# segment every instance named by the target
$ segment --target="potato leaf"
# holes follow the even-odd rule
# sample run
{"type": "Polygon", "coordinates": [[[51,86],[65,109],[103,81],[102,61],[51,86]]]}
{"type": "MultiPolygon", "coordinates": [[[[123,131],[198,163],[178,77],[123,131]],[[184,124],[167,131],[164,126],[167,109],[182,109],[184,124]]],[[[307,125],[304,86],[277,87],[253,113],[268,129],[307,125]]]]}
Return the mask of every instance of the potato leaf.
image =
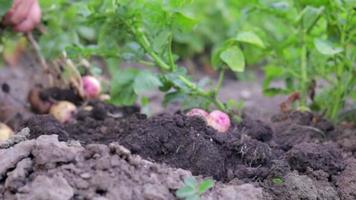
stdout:
{"type": "Polygon", "coordinates": [[[253,32],[247,31],[249,32],[242,32],[237,35],[236,40],[242,42],[252,44],[257,46],[261,48],[265,48],[264,42],[262,41],[260,37],[253,32]]]}
{"type": "Polygon", "coordinates": [[[336,47],[329,41],[318,38],[314,40],[314,44],[319,53],[324,54],[322,55],[332,56],[336,54],[341,53],[343,50],[344,49],[340,47],[336,47]]]}
{"type": "Polygon", "coordinates": [[[194,26],[195,24],[196,26],[197,21],[193,18],[189,16],[182,12],[175,12],[173,16],[173,23],[177,25],[175,28],[177,30],[182,32],[186,32],[191,31],[194,26]]]}
{"type": "Polygon", "coordinates": [[[111,83],[112,87],[111,88],[111,103],[118,105],[131,105],[136,102],[137,96],[134,89],[134,84],[135,78],[138,75],[139,71],[135,69],[130,69],[128,70],[122,71],[118,71],[113,75],[113,79],[111,83]]]}
{"type": "Polygon", "coordinates": [[[0,0],[0,17],[4,16],[8,11],[11,7],[12,3],[12,1],[10,0],[0,0]]]}
{"type": "Polygon", "coordinates": [[[244,56],[242,52],[239,47],[235,46],[232,46],[228,48],[221,52],[220,57],[220,58],[223,62],[227,64],[230,69],[235,72],[243,72],[245,68],[245,61],[244,56]]]}
{"type": "Polygon", "coordinates": [[[184,179],[184,183],[186,186],[193,187],[193,188],[197,186],[197,184],[198,184],[196,179],[195,178],[191,176],[192,177],[188,177],[184,179]]]}
{"type": "Polygon", "coordinates": [[[141,72],[135,77],[133,86],[136,94],[141,94],[146,92],[152,90],[159,88],[162,85],[158,77],[151,73],[147,71],[142,71],[144,72],[141,72]]]}
{"type": "Polygon", "coordinates": [[[211,188],[214,187],[214,181],[210,179],[206,179],[208,180],[204,180],[203,182],[199,184],[198,189],[199,194],[203,194],[204,193],[211,188]]]}
{"type": "Polygon", "coordinates": [[[301,13],[300,16],[303,21],[303,25],[306,30],[310,30],[315,23],[316,23],[322,14],[324,10],[324,7],[316,8],[311,6],[307,6],[301,13]]]}

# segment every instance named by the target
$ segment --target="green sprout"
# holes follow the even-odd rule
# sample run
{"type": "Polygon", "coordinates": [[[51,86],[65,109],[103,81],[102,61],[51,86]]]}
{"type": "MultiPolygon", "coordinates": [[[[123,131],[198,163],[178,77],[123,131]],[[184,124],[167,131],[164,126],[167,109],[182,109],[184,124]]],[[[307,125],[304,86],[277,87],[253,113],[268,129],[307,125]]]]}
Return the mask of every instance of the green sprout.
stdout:
{"type": "Polygon", "coordinates": [[[202,194],[209,190],[210,188],[214,187],[214,181],[211,179],[206,179],[199,183],[197,181],[194,177],[187,177],[184,181],[184,185],[179,189],[176,192],[176,196],[181,199],[188,200],[199,200],[202,194]]]}

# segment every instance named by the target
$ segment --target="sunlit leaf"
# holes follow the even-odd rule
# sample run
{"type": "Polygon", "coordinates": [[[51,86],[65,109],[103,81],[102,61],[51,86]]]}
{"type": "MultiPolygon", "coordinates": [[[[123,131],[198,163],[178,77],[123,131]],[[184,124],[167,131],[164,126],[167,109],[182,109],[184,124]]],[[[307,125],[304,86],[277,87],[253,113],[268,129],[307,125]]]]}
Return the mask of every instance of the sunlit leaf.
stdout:
{"type": "Polygon", "coordinates": [[[198,189],[199,194],[203,194],[204,193],[211,188],[214,187],[214,181],[210,179],[206,179],[208,180],[204,180],[201,184],[200,182],[198,189]]]}
{"type": "Polygon", "coordinates": [[[265,46],[263,42],[258,35],[257,35],[253,32],[242,32],[237,35],[236,40],[238,40],[238,41],[247,43],[255,45],[262,48],[265,48],[265,46]]]}
{"type": "Polygon", "coordinates": [[[237,72],[243,72],[245,68],[245,61],[244,56],[241,50],[236,46],[232,46],[230,47],[222,52],[221,51],[220,57],[222,61],[226,63],[231,70],[237,72]]]}
{"type": "Polygon", "coordinates": [[[343,51],[343,48],[339,47],[336,47],[329,41],[321,39],[315,39],[314,42],[314,44],[317,50],[322,54],[330,56],[340,53],[343,51]]]}

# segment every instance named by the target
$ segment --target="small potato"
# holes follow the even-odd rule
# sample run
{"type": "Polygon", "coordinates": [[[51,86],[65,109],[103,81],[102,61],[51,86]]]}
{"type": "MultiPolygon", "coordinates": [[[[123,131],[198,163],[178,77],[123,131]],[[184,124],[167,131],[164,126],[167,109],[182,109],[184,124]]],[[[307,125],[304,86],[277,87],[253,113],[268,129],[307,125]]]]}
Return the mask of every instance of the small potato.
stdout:
{"type": "Polygon", "coordinates": [[[76,106],[72,103],[67,101],[61,101],[51,106],[50,110],[50,114],[54,117],[60,122],[63,123],[67,123],[73,120],[74,115],[76,114],[77,110],[76,106]]]}
{"type": "Polygon", "coordinates": [[[207,116],[207,124],[219,132],[223,133],[227,132],[231,125],[231,122],[229,116],[225,113],[221,111],[217,110],[213,111],[207,116]]]}
{"type": "Polygon", "coordinates": [[[101,90],[101,86],[99,80],[92,76],[84,76],[83,78],[82,76],[82,81],[84,93],[85,98],[90,99],[97,98],[100,94],[101,90]]]}
{"type": "Polygon", "coordinates": [[[11,137],[14,133],[12,129],[5,124],[4,123],[0,123],[0,141],[4,141],[10,138],[10,135],[11,137]]]}
{"type": "Polygon", "coordinates": [[[206,120],[206,117],[209,115],[208,112],[207,112],[204,110],[198,108],[195,108],[191,109],[188,113],[187,111],[186,115],[191,117],[193,116],[197,116],[201,117],[206,120]]]}

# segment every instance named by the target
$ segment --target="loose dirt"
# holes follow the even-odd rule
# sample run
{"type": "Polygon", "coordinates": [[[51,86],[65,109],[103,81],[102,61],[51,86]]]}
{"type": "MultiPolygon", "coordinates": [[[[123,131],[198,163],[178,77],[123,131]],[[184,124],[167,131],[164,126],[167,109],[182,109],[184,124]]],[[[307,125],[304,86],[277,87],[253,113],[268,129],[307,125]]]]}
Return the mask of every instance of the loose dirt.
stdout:
{"type": "Polygon", "coordinates": [[[31,138],[36,138],[40,135],[47,134],[57,134],[62,141],[78,140],[82,145],[89,145],[95,143],[106,145],[116,142],[128,149],[133,153],[153,162],[161,163],[173,167],[188,170],[194,175],[199,175],[211,177],[226,184],[238,181],[240,183],[251,183],[264,189],[263,198],[282,199],[331,199],[353,199],[352,181],[356,178],[350,169],[351,165],[348,159],[353,159],[353,154],[330,140],[343,133],[330,123],[310,113],[304,113],[294,112],[275,116],[270,124],[244,116],[242,123],[233,125],[227,133],[219,133],[207,126],[203,120],[197,117],[188,117],[180,112],[173,114],[162,114],[147,118],[144,114],[139,114],[137,108],[127,108],[119,110],[106,108],[104,103],[92,102],[93,109],[89,111],[83,110],[79,112],[76,121],[65,125],[60,124],[48,115],[34,116],[23,125],[31,129],[31,138]],[[344,182],[351,181],[349,186],[344,182]],[[350,176],[343,177],[345,173],[350,176]]]}
{"type": "MultiPolygon", "coordinates": [[[[165,165],[157,164],[142,159],[138,156],[131,154],[129,150],[116,143],[112,143],[108,145],[98,144],[91,144],[84,147],[75,142],[59,142],[57,135],[40,136],[34,140],[27,140],[19,143],[10,148],[0,150],[0,159],[3,163],[0,167],[0,199],[43,200],[77,200],[82,199],[107,200],[167,200],[176,199],[174,194],[177,189],[182,187],[184,178],[192,175],[186,170],[171,168],[165,165]]],[[[205,194],[203,198],[211,200],[220,199],[249,199],[256,200],[264,198],[263,190],[250,184],[225,184],[217,183],[213,189],[205,194]]]]}

